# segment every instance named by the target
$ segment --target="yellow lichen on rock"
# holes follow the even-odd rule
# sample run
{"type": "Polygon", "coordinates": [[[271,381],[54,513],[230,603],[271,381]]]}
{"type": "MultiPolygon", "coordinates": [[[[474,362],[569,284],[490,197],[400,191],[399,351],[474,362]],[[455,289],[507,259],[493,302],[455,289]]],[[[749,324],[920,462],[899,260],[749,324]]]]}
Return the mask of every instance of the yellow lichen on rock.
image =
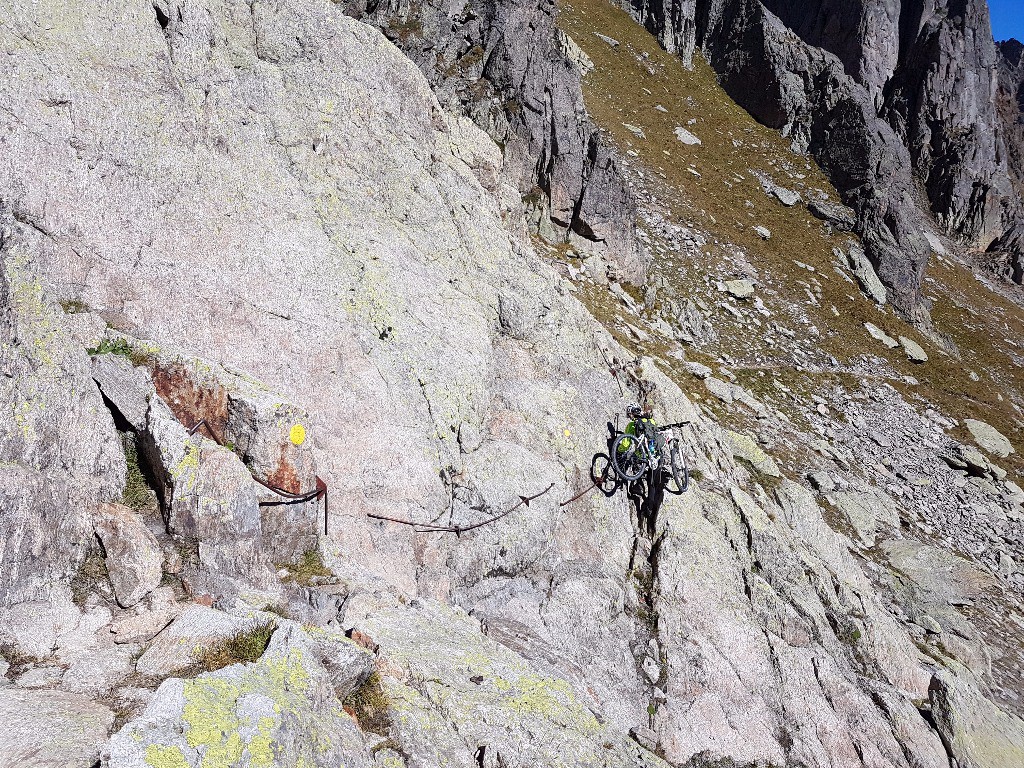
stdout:
{"type": "Polygon", "coordinates": [[[190,768],[189,764],[179,748],[175,746],[163,746],[156,744],[151,744],[146,747],[145,757],[146,763],[154,768],[190,768]]]}

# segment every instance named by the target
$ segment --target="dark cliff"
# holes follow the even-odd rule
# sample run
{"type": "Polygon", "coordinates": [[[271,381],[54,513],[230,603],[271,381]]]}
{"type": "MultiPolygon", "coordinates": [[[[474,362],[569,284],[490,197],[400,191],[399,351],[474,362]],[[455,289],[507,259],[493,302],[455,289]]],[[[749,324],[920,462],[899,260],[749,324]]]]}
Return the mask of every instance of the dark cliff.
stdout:
{"type": "Polygon", "coordinates": [[[910,316],[919,315],[921,276],[931,248],[921,232],[933,227],[927,219],[932,216],[942,231],[968,248],[983,250],[995,241],[1006,242],[1019,216],[1013,185],[1021,179],[1019,101],[1000,97],[1008,78],[990,31],[988,9],[984,0],[812,0],[632,0],[632,12],[668,47],[687,59],[697,47],[704,51],[730,94],[759,120],[791,136],[796,147],[811,151],[830,175],[846,201],[859,213],[858,229],[897,307],[910,316]]]}
{"type": "Polygon", "coordinates": [[[507,178],[520,189],[535,228],[549,240],[573,243],[606,256],[622,278],[642,283],[643,261],[634,237],[635,205],[608,149],[602,145],[583,104],[580,66],[571,57],[575,45],[560,35],[555,26],[556,6],[551,0],[415,2],[408,0],[349,0],[349,14],[377,27],[421,68],[445,109],[471,118],[503,148],[507,178]]]}

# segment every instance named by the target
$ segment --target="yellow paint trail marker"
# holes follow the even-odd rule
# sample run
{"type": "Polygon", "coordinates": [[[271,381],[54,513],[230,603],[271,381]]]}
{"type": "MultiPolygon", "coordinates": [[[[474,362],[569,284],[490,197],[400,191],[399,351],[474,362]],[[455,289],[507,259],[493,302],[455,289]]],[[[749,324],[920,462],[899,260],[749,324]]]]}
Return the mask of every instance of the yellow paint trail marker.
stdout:
{"type": "Polygon", "coordinates": [[[304,427],[300,424],[296,424],[290,428],[289,438],[292,443],[297,446],[301,446],[304,442],[306,438],[306,432],[304,427]]]}

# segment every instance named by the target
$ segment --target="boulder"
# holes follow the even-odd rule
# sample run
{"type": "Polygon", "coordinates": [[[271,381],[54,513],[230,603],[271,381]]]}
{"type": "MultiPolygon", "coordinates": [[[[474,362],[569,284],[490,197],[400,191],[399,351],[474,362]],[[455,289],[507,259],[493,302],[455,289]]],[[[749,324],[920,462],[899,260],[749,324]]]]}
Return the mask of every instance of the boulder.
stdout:
{"type": "Polygon", "coordinates": [[[159,543],[136,512],[120,504],[106,504],[101,508],[96,524],[96,532],[104,548],[107,569],[117,602],[124,608],[133,606],[161,583],[163,556],[159,543]]]}
{"type": "Polygon", "coordinates": [[[775,185],[770,192],[777,200],[787,207],[792,207],[800,203],[802,199],[799,193],[789,189],[775,185]]]}
{"type": "Polygon", "coordinates": [[[110,631],[114,636],[114,642],[119,644],[145,642],[154,638],[177,617],[182,609],[176,607],[144,611],[137,614],[127,614],[119,617],[110,625],[110,631]]]}
{"type": "Polygon", "coordinates": [[[771,230],[763,226],[759,225],[753,228],[754,232],[762,239],[766,241],[770,240],[772,236],[771,230]]]}
{"type": "Polygon", "coordinates": [[[143,677],[164,678],[187,669],[196,663],[205,651],[231,637],[246,626],[246,620],[209,607],[194,605],[187,608],[165,629],[158,634],[136,663],[136,669],[143,677]]]}
{"type": "Polygon", "coordinates": [[[747,299],[753,296],[755,292],[755,286],[753,282],[749,280],[733,280],[725,282],[725,289],[729,294],[738,299],[747,299]]]}
{"type": "Polygon", "coordinates": [[[903,347],[910,361],[916,363],[924,363],[928,361],[928,356],[924,349],[916,342],[904,336],[899,336],[899,342],[903,347]]]}
{"type": "Polygon", "coordinates": [[[312,768],[333,768],[340,765],[368,768],[373,764],[366,742],[356,722],[344,711],[332,685],[331,673],[319,663],[313,643],[296,623],[287,622],[275,631],[266,650],[256,663],[237,664],[187,680],[173,678],[162,682],[141,715],[128,722],[104,747],[103,768],[131,768],[152,765],[198,768],[209,765],[303,765],[312,768]]]}
{"type": "Polygon", "coordinates": [[[60,691],[46,690],[32,691],[0,686],[0,721],[5,725],[0,730],[0,764],[14,768],[89,768],[96,763],[114,721],[114,714],[111,709],[94,701],[93,697],[60,691]]]}
{"type": "MultiPolygon", "coordinates": [[[[887,290],[879,278],[863,249],[857,243],[848,243],[845,258],[847,264],[853,272],[863,292],[879,305],[886,305],[888,298],[887,290]]],[[[843,253],[836,248],[837,253],[843,253]]]]}
{"type": "Polygon", "coordinates": [[[856,212],[852,209],[839,203],[835,203],[816,199],[812,199],[808,204],[808,209],[814,216],[827,222],[839,231],[846,232],[854,231],[857,221],[856,212]]]}
{"type": "Polygon", "coordinates": [[[683,127],[677,126],[674,131],[675,134],[678,140],[684,144],[690,146],[698,146],[702,144],[701,139],[683,127]]]}
{"type": "Polygon", "coordinates": [[[954,444],[947,450],[940,454],[940,458],[952,468],[965,471],[976,477],[981,477],[991,473],[991,464],[980,451],[971,446],[954,444]]]}
{"type": "Polygon", "coordinates": [[[593,70],[594,64],[591,59],[567,33],[559,29],[557,32],[557,38],[560,50],[567,60],[574,64],[579,70],[581,75],[585,76],[593,70]]]}
{"type": "MultiPolygon", "coordinates": [[[[320,627],[305,625],[303,629],[315,657],[329,674],[332,687],[337,698],[343,700],[362,686],[375,670],[375,658],[372,652],[340,633],[320,627]]],[[[286,621],[281,626],[290,626],[286,621]]]]}
{"type": "Polygon", "coordinates": [[[776,462],[761,449],[752,438],[743,434],[727,430],[725,434],[734,457],[746,461],[757,473],[774,478],[781,478],[782,474],[776,462]]]}
{"type": "Polygon", "coordinates": [[[964,425],[979,446],[989,454],[1003,458],[1007,457],[1016,451],[1010,441],[996,429],[987,423],[973,419],[965,419],[964,425]]]}
{"type": "Polygon", "coordinates": [[[137,433],[143,432],[146,427],[149,395],[155,391],[152,379],[147,369],[141,366],[136,367],[128,356],[123,354],[105,353],[92,356],[92,374],[103,395],[137,433]]]}
{"type": "Polygon", "coordinates": [[[710,393],[723,402],[730,403],[734,400],[734,385],[712,376],[707,376],[703,378],[705,387],[710,393]]]}
{"type": "Polygon", "coordinates": [[[900,522],[899,512],[892,498],[877,490],[835,492],[831,497],[835,505],[839,509],[856,532],[862,543],[868,546],[874,546],[880,527],[898,531],[900,522]]]}
{"type": "Polygon", "coordinates": [[[867,322],[863,324],[865,328],[871,336],[885,345],[888,349],[893,349],[899,346],[899,342],[891,337],[884,331],[872,323],[867,322]]]}
{"type": "Polygon", "coordinates": [[[822,470],[808,473],[807,478],[815,490],[824,494],[828,494],[836,490],[837,486],[835,480],[829,472],[822,470]]]}

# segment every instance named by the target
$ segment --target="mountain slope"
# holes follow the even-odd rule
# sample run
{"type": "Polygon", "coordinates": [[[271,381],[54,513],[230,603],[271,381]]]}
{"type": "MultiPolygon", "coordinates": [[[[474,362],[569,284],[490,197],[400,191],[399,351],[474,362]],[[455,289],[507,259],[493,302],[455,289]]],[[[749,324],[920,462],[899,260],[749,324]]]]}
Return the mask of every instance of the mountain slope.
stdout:
{"type": "Polygon", "coordinates": [[[991,37],[986,4],[981,0],[960,4],[908,2],[800,3],[737,0],[725,3],[689,3],[667,7],[657,2],[632,4],[633,11],[654,34],[688,63],[697,47],[705,51],[727,91],[759,120],[793,138],[795,147],[813,153],[847,202],[859,213],[858,232],[895,303],[907,317],[919,318],[922,273],[932,248],[919,234],[931,227],[918,211],[932,213],[943,231],[967,247],[982,250],[1015,225],[1020,215],[1014,189],[1024,172],[1007,149],[1008,136],[997,107],[997,52],[991,37]]]}

